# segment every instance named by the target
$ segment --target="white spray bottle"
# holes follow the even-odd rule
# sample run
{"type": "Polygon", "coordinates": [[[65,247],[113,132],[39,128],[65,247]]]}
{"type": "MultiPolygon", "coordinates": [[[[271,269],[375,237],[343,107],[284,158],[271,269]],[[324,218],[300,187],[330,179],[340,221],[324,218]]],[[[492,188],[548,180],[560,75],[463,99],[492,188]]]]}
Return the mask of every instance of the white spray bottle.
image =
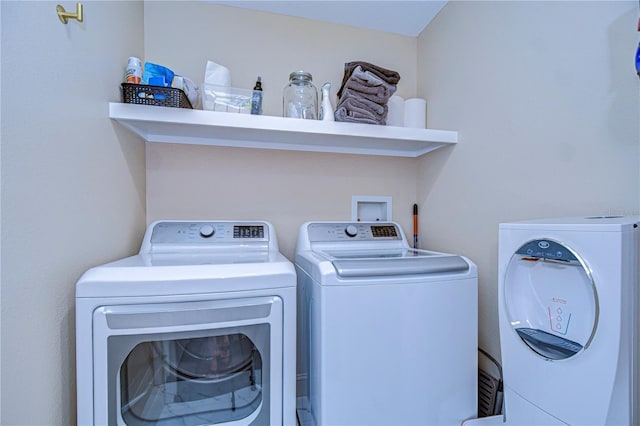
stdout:
{"type": "Polygon", "coordinates": [[[320,120],[327,121],[335,121],[334,112],[330,98],[330,92],[331,84],[327,82],[323,85],[321,90],[322,94],[322,98],[319,116],[320,120]]]}

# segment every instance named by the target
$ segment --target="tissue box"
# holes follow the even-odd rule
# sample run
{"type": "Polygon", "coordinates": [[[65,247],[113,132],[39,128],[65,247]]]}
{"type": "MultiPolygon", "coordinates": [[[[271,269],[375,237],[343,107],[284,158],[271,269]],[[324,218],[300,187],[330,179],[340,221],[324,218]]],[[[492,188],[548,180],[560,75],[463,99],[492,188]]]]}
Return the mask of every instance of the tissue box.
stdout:
{"type": "Polygon", "coordinates": [[[251,110],[251,104],[253,91],[249,89],[245,89],[232,87],[203,84],[202,99],[203,110],[250,114],[251,110]]]}
{"type": "Polygon", "coordinates": [[[182,90],[168,87],[125,83],[121,83],[123,100],[126,103],[172,107],[192,109],[192,105],[182,90]]]}

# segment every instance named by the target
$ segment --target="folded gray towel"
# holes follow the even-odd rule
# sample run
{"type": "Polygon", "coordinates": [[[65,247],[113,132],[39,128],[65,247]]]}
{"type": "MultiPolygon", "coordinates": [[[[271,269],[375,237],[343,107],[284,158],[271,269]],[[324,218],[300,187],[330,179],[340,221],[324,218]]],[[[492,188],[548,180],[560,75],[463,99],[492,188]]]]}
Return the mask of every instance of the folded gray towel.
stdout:
{"type": "Polygon", "coordinates": [[[361,83],[353,82],[353,86],[351,83],[346,87],[343,90],[341,99],[348,97],[361,97],[380,104],[383,104],[388,101],[389,98],[387,89],[381,86],[374,87],[370,86],[362,85],[361,83]]]}
{"type": "Polygon", "coordinates": [[[354,108],[369,110],[372,114],[381,116],[386,114],[388,107],[384,105],[374,102],[362,97],[344,97],[338,102],[337,107],[345,106],[349,109],[353,107],[354,108]]]}
{"type": "Polygon", "coordinates": [[[360,67],[356,67],[350,78],[346,81],[342,89],[342,93],[339,99],[345,96],[362,96],[370,100],[385,105],[388,100],[396,91],[397,87],[382,80],[369,71],[365,71],[360,67]]]}
{"type": "Polygon", "coordinates": [[[388,107],[362,98],[349,97],[345,97],[337,106],[335,114],[335,121],[346,121],[366,123],[383,125],[386,124],[386,119],[388,112],[388,107]]]}
{"type": "Polygon", "coordinates": [[[345,69],[342,83],[340,89],[336,94],[339,98],[346,82],[351,76],[357,67],[360,67],[362,71],[368,71],[376,76],[383,81],[391,85],[397,85],[400,79],[400,75],[395,71],[391,70],[363,61],[352,61],[354,62],[345,63],[345,69]]]}
{"type": "Polygon", "coordinates": [[[349,111],[345,108],[338,108],[335,112],[335,121],[340,122],[347,122],[362,123],[379,125],[382,124],[378,119],[372,118],[367,114],[361,114],[357,111],[349,111]]]}
{"type": "Polygon", "coordinates": [[[363,69],[360,65],[353,70],[353,71],[345,84],[355,80],[371,86],[380,86],[380,85],[391,88],[396,86],[396,84],[388,82],[378,76],[374,73],[368,70],[363,69]]]}

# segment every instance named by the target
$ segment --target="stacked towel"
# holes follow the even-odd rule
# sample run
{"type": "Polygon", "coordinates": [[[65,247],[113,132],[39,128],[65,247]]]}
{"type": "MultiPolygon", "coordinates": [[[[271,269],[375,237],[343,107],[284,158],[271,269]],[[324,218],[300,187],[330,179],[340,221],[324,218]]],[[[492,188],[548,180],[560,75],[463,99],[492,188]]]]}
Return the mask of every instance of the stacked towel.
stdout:
{"type": "Polygon", "coordinates": [[[367,123],[385,125],[388,111],[387,100],[395,93],[400,76],[397,72],[390,70],[363,61],[347,62],[342,83],[337,95],[338,102],[335,114],[335,121],[367,123]]]}

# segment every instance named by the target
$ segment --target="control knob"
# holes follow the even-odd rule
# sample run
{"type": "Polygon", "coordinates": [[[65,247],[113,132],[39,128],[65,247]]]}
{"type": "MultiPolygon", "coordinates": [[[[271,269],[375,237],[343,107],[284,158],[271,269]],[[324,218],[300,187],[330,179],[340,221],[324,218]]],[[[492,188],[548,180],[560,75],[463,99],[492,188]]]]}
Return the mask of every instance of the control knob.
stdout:
{"type": "Polygon", "coordinates": [[[345,229],[345,234],[350,237],[354,237],[357,235],[358,231],[357,227],[354,225],[348,225],[345,229]]]}
{"type": "Polygon", "coordinates": [[[213,226],[209,225],[203,225],[199,230],[200,235],[205,238],[208,238],[214,235],[215,231],[213,226]]]}

